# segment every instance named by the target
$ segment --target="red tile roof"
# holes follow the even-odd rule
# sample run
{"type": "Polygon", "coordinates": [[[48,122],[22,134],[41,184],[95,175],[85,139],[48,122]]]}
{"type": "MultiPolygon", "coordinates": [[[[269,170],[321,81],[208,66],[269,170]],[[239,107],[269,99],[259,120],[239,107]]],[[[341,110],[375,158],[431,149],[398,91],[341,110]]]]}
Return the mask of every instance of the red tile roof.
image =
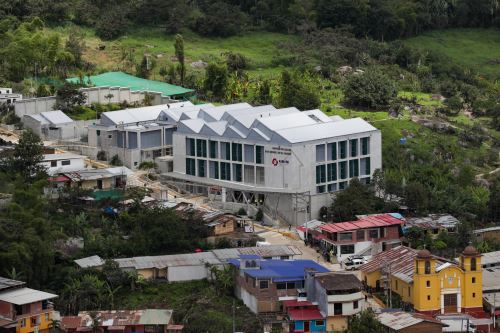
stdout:
{"type": "Polygon", "coordinates": [[[312,320],[325,319],[317,308],[315,309],[289,309],[288,312],[288,316],[289,316],[291,320],[312,320]]]}
{"type": "Polygon", "coordinates": [[[363,217],[358,220],[354,221],[335,223],[331,223],[321,226],[320,229],[325,231],[334,233],[337,232],[351,231],[361,229],[365,229],[369,228],[387,226],[396,225],[400,225],[404,223],[402,220],[395,217],[390,214],[382,214],[378,215],[367,216],[363,217]]]}

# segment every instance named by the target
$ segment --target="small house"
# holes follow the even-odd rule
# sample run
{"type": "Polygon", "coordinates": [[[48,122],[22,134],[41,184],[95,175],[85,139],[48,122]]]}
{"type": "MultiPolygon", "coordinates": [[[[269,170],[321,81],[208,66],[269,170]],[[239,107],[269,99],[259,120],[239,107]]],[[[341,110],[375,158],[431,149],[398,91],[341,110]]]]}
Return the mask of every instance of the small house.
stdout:
{"type": "Polygon", "coordinates": [[[41,165],[45,167],[48,174],[52,176],[53,175],[59,174],[67,172],[71,172],[85,169],[85,156],[75,154],[71,153],[61,153],[59,154],[45,154],[41,163],[41,165]]]}
{"type": "Polygon", "coordinates": [[[443,333],[443,327],[448,326],[439,320],[438,320],[431,317],[416,313],[411,313],[400,311],[395,312],[383,312],[377,315],[378,320],[382,325],[387,333],[411,333],[415,332],[438,333],[443,333]]]}
{"type": "Polygon", "coordinates": [[[72,139],[78,137],[78,129],[74,121],[64,113],[58,110],[59,111],[53,111],[43,112],[36,114],[24,115],[23,120],[24,127],[32,129],[42,140],[59,140],[72,139]]]}

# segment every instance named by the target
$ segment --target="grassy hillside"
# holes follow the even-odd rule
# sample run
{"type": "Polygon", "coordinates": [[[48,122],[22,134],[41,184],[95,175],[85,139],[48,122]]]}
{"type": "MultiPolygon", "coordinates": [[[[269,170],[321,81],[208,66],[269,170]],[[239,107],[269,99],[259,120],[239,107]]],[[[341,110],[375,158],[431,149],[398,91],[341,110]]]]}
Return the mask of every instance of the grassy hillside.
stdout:
{"type": "MultiPolygon", "coordinates": [[[[85,33],[87,49],[84,56],[85,59],[97,65],[97,70],[118,70],[131,69],[131,65],[124,60],[124,56],[131,54],[136,63],[140,62],[144,54],[149,54],[156,63],[154,70],[154,75],[158,75],[159,69],[163,66],[170,64],[174,55],[174,35],[167,35],[159,28],[149,28],[134,29],[127,35],[112,41],[103,41],[97,37],[92,29],[81,30],[85,33]],[[100,45],[105,46],[104,50],[99,49],[100,45]]],[[[208,61],[215,57],[219,57],[223,52],[230,51],[243,54],[249,61],[250,75],[268,75],[277,71],[272,62],[274,57],[280,52],[279,47],[280,43],[297,40],[298,36],[286,35],[277,33],[261,32],[248,33],[244,35],[225,38],[204,38],[187,30],[182,33],[185,43],[186,64],[199,60],[208,61]]],[[[70,27],[53,29],[66,38],[71,31],[70,27]]]]}
{"type": "Polygon", "coordinates": [[[443,53],[450,57],[455,61],[475,69],[485,75],[500,76],[500,29],[449,29],[447,30],[438,30],[425,33],[417,37],[408,39],[405,42],[409,45],[423,49],[428,49],[438,51],[443,53]]]}

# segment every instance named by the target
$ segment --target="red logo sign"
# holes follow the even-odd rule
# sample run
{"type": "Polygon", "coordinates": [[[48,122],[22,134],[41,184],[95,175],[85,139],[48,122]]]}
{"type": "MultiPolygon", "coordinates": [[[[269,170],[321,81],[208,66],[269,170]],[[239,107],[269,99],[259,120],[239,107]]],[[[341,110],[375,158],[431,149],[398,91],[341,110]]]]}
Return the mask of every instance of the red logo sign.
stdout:
{"type": "Polygon", "coordinates": [[[275,166],[277,166],[279,162],[277,162],[279,161],[275,158],[272,159],[272,164],[275,166]]]}

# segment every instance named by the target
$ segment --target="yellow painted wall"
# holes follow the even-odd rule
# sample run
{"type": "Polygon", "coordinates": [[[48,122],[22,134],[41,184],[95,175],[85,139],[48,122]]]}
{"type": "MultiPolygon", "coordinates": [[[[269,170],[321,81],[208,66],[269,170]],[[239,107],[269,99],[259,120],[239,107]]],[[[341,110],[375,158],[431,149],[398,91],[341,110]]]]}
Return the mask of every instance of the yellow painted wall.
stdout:
{"type": "MultiPolygon", "coordinates": [[[[97,189],[97,180],[89,180],[85,181],[82,181],[80,186],[84,189],[97,189]]],[[[102,190],[106,190],[114,188],[114,179],[112,178],[104,178],[106,179],[102,179],[102,190]]]]}
{"type": "Polygon", "coordinates": [[[154,277],[154,269],[152,268],[150,269],[141,269],[137,270],[137,274],[141,276],[145,279],[153,279],[154,277]]]}
{"type": "Polygon", "coordinates": [[[367,285],[368,286],[374,288],[376,287],[376,284],[377,280],[380,280],[381,275],[379,271],[375,271],[367,274],[362,273],[362,281],[365,281],[367,285]]]}
{"type": "Polygon", "coordinates": [[[412,286],[407,283],[396,277],[392,276],[391,279],[391,287],[392,291],[397,293],[401,297],[403,302],[407,303],[411,303],[413,302],[412,295],[412,286]]]}
{"type": "Polygon", "coordinates": [[[24,317],[21,319],[18,319],[18,324],[16,328],[16,333],[29,333],[34,331],[35,330],[35,326],[38,326],[39,331],[46,331],[49,329],[50,321],[53,315],[53,311],[48,311],[48,317],[46,320],[45,313],[42,313],[35,316],[28,316],[24,317]],[[39,325],[31,326],[31,318],[37,317],[38,315],[40,318],[40,323],[39,325]],[[21,326],[22,319],[26,319],[25,320],[25,325],[26,326],[22,327],[21,326]]]}
{"type": "Polygon", "coordinates": [[[339,316],[333,316],[327,318],[327,328],[328,332],[338,332],[343,331],[347,329],[348,321],[347,317],[339,316]]]}
{"type": "Polygon", "coordinates": [[[465,271],[463,280],[466,282],[462,288],[462,306],[467,308],[482,307],[482,275],[481,258],[479,257],[476,258],[476,271],[471,271],[470,263],[471,257],[461,257],[461,262],[463,267],[465,271]],[[475,281],[473,283],[473,277],[475,281]]]}

